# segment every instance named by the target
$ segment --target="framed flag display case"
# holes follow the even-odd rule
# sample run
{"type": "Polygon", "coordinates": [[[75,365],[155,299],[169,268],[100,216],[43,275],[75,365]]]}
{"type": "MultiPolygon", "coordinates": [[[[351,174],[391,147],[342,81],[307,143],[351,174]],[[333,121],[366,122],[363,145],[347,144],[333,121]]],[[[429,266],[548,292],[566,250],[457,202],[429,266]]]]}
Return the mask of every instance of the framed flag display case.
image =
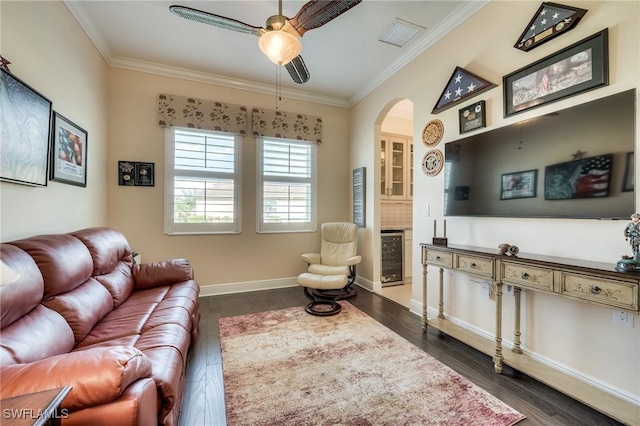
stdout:
{"type": "Polygon", "coordinates": [[[450,108],[456,105],[460,102],[476,96],[496,86],[495,84],[491,83],[472,73],[465,70],[460,67],[456,67],[442,93],[432,111],[432,114],[437,114],[450,108]]]}
{"type": "Polygon", "coordinates": [[[514,47],[524,51],[528,51],[574,28],[588,10],[554,3],[544,2],[539,8],[519,38],[514,47]]]}

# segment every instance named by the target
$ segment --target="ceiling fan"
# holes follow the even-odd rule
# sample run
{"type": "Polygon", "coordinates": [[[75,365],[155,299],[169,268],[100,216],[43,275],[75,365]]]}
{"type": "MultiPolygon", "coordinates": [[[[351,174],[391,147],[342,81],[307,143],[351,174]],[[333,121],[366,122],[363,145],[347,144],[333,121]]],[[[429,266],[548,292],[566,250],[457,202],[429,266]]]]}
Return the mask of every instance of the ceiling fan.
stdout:
{"type": "Polygon", "coordinates": [[[282,15],[282,0],[279,0],[278,14],[268,18],[265,27],[256,27],[234,19],[183,6],[173,5],[169,8],[171,12],[183,18],[259,37],[259,45],[261,50],[270,60],[278,65],[284,65],[292,78],[297,83],[302,84],[308,81],[310,76],[306,66],[302,58],[299,54],[301,50],[300,38],[308,31],[319,27],[329,22],[360,3],[363,0],[342,0],[338,1],[312,0],[303,5],[296,15],[292,18],[288,18],[282,15]]]}

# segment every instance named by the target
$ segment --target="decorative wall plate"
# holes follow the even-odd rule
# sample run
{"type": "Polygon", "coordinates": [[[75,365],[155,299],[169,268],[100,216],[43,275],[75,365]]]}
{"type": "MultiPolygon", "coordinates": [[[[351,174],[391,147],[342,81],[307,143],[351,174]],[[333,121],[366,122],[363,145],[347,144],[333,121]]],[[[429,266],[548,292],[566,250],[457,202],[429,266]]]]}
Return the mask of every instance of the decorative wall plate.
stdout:
{"type": "Polygon", "coordinates": [[[422,168],[424,173],[428,176],[435,176],[440,173],[443,167],[444,163],[444,157],[441,151],[436,149],[428,150],[423,158],[422,163],[422,168]]]}
{"type": "Polygon", "coordinates": [[[435,119],[427,123],[423,131],[422,136],[423,142],[428,146],[436,146],[441,140],[443,136],[444,130],[444,126],[441,120],[435,119]]]}

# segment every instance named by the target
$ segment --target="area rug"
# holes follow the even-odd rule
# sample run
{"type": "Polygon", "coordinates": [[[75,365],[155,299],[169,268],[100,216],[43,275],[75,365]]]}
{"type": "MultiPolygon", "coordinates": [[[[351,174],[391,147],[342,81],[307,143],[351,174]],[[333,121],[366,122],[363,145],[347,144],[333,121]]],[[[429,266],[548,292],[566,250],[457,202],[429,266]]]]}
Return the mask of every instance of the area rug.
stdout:
{"type": "Polygon", "coordinates": [[[524,416],[345,301],[341,314],[329,317],[318,317],[307,314],[301,307],[219,319],[227,421],[228,426],[243,425],[459,425],[508,426],[523,420],[524,416]]]}

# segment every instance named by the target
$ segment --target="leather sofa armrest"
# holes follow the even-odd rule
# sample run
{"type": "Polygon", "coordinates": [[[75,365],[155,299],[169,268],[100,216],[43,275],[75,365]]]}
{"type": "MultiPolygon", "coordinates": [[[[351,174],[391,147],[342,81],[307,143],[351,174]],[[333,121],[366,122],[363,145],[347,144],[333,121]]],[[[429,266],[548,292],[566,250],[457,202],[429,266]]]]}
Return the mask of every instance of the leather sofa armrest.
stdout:
{"type": "Polygon", "coordinates": [[[359,264],[361,261],[361,256],[359,255],[357,255],[346,260],[346,265],[350,266],[359,264]]]}
{"type": "Polygon", "coordinates": [[[308,264],[319,264],[321,260],[321,257],[320,253],[307,253],[301,255],[301,260],[302,260],[308,264]]]}
{"type": "Polygon", "coordinates": [[[193,270],[190,263],[187,259],[174,259],[165,261],[137,264],[133,266],[133,271],[134,285],[136,290],[141,290],[173,284],[193,279],[193,270]]]}
{"type": "Polygon", "coordinates": [[[71,411],[108,403],[119,397],[130,384],[141,378],[151,377],[152,369],[151,361],[139,350],[130,346],[113,346],[77,351],[59,355],[26,364],[5,365],[0,368],[1,398],[7,398],[70,385],[72,389],[60,406],[71,411]]]}

